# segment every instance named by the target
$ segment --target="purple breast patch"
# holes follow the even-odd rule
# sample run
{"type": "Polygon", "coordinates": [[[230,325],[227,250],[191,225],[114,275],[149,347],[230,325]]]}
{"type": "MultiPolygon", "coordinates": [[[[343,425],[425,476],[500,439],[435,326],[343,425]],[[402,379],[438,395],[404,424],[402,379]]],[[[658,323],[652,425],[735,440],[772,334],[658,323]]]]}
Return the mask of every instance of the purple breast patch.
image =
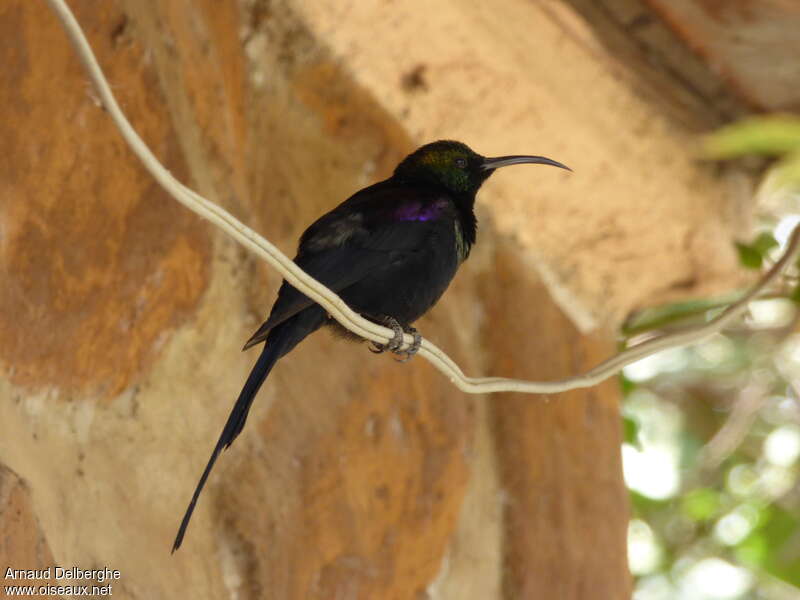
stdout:
{"type": "Polygon", "coordinates": [[[437,200],[435,203],[425,204],[418,202],[414,202],[402,205],[394,213],[395,218],[401,221],[428,221],[433,220],[441,216],[447,205],[447,200],[437,200]]]}

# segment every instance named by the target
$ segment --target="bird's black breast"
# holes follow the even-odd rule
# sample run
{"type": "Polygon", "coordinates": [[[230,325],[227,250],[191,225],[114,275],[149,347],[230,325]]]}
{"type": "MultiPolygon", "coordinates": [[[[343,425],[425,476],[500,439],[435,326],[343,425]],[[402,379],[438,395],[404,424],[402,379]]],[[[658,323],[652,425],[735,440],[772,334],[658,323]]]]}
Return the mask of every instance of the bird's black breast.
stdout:
{"type": "Polygon", "coordinates": [[[337,255],[337,259],[328,264],[324,278],[342,280],[356,272],[360,273],[339,290],[340,295],[357,312],[374,316],[390,316],[404,323],[411,323],[424,313],[438,300],[449,284],[468,250],[459,221],[457,209],[452,199],[439,191],[384,182],[361,191],[313,224],[302,237],[298,253],[298,263],[310,262],[313,256],[323,254],[337,255]]]}
{"type": "MultiPolygon", "coordinates": [[[[461,262],[465,259],[475,238],[475,220],[470,208],[467,215],[459,209],[455,200],[444,191],[399,183],[391,179],[363,189],[313,223],[301,237],[295,262],[310,275],[337,293],[357,312],[370,317],[390,317],[408,325],[427,311],[439,298],[448,286],[461,262]]],[[[313,301],[284,281],[269,317],[244,347],[249,347],[265,340],[273,328],[314,305],[313,301]]]]}
{"type": "Polygon", "coordinates": [[[429,309],[441,296],[453,278],[459,265],[453,220],[422,224],[414,223],[404,223],[396,226],[405,234],[413,229],[424,230],[422,236],[418,230],[411,235],[419,235],[421,243],[413,249],[391,250],[386,251],[384,260],[362,278],[341,292],[342,298],[357,312],[375,317],[390,316],[405,324],[412,323],[429,309]]]}

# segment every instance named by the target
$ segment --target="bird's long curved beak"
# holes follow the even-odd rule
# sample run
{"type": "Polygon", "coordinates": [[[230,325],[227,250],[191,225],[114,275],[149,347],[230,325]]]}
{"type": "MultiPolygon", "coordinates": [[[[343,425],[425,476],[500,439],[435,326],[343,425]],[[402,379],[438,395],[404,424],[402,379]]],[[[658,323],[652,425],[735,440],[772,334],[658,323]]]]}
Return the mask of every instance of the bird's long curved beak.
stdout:
{"type": "Polygon", "coordinates": [[[515,155],[490,158],[485,158],[481,166],[482,170],[492,170],[503,167],[519,164],[543,164],[558,167],[569,171],[573,171],[564,164],[542,156],[515,155]]]}

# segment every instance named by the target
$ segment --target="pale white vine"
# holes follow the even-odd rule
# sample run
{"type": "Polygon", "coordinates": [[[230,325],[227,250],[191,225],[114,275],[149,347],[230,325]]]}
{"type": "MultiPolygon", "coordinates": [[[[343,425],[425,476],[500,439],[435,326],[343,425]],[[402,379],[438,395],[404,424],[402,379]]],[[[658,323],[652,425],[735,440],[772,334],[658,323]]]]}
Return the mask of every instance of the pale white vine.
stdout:
{"type": "MultiPolygon", "coordinates": [[[[98,91],[101,101],[126,141],[145,167],[170,195],[195,213],[208,220],[277,269],[289,283],[326,309],[329,314],[349,330],[368,340],[385,344],[393,336],[392,330],[368,321],[350,309],[341,298],[304,272],[267,240],[240,222],[222,208],[204,198],[175,179],[156,158],[132,127],[118,105],[79,25],[64,0],[46,0],[60,19],[98,91]]],[[[455,386],[467,393],[517,392],[545,394],[593,386],[618,373],[627,365],[665,349],[698,342],[725,328],[745,311],[749,302],[770,286],[793,261],[800,247],[800,225],[793,232],[783,255],[749,292],[708,323],[647,340],[616,355],[583,374],[557,381],[537,382],[498,377],[475,378],[466,376],[450,357],[428,340],[423,340],[419,353],[449,378],[455,386]]],[[[410,335],[405,335],[405,344],[410,345],[413,341],[410,335]]]]}

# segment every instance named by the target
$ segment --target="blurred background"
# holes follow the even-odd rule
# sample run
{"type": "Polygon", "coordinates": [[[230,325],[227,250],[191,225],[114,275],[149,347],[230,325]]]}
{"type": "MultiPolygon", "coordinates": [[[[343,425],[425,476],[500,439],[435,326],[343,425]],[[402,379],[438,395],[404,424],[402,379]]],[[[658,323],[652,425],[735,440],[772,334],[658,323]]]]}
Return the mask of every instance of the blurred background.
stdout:
{"type": "MultiPolygon", "coordinates": [[[[779,283],[750,304],[743,322],[692,347],[668,350],[626,367],[621,378],[625,432],[623,467],[631,497],[633,517],[629,530],[630,567],[636,579],[635,598],[675,598],[704,599],[745,598],[788,599],[800,597],[800,491],[798,460],[800,456],[800,401],[798,394],[800,347],[797,269],[795,265],[779,283]]],[[[706,139],[709,155],[772,155],[776,157],[757,190],[757,232],[750,242],[736,242],[742,268],[764,272],[785,252],[789,236],[800,221],[797,211],[800,194],[800,120],[789,117],[760,117],[726,128],[706,139]]],[[[736,296],[692,300],[651,308],[631,317],[621,329],[627,344],[678,328],[706,323],[736,296]]]]}
{"type": "MultiPolygon", "coordinates": [[[[798,338],[797,273],[791,273],[750,306],[745,319],[702,344],[653,356],[598,386],[550,396],[464,395],[422,359],[401,364],[319,332],[282,361],[254,405],[244,433],[216,465],[180,552],[168,554],[183,510],[255,355],[239,349],[262,321],[280,284],[280,276],[166,195],[132,156],[101,106],[59,23],[41,0],[6,0],[0,6],[0,482],[0,568],[117,568],[116,598],[521,599],[786,599],[800,596],[798,338]]],[[[551,381],[586,371],[629,344],[710,319],[773,265],[799,219],[800,4],[793,0],[404,0],[68,0],[131,123],[174,175],[260,232],[290,256],[305,226],[360,188],[387,176],[408,152],[432,139],[460,139],[482,155],[541,154],[568,164],[575,172],[521,167],[498,173],[478,194],[479,241],[442,301],[417,326],[468,373],[551,381]]]]}

